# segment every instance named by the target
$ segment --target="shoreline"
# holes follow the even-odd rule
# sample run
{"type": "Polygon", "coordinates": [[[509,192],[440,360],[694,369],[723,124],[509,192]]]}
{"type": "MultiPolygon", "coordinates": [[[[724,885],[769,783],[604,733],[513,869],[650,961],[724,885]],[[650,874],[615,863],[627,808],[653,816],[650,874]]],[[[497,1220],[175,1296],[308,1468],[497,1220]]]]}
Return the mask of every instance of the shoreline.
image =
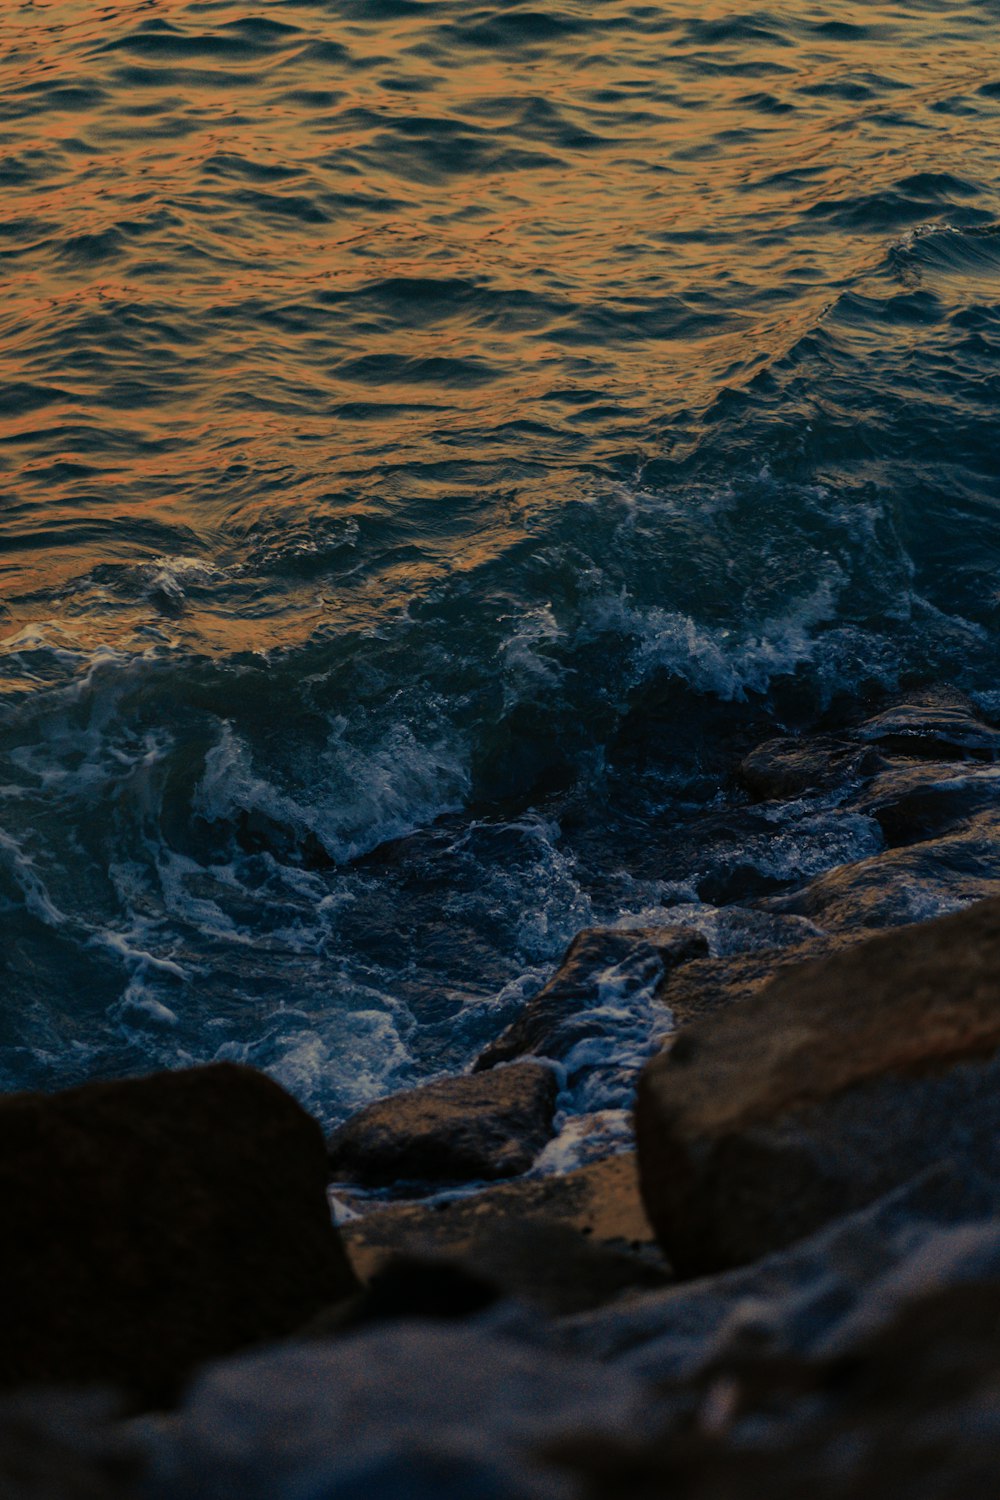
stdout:
{"type": "Polygon", "coordinates": [[[0,1399],[0,1475],[15,1431],[24,1472],[42,1471],[55,1444],[98,1497],[271,1496],[354,1493],[423,1495],[417,1475],[437,1474],[437,1495],[641,1500],[669,1481],[682,1496],[751,1495],[758,1484],[811,1484],[822,1497],[866,1495],[884,1481],[882,1450],[910,1464],[929,1409],[946,1436],[909,1498],[956,1493],[986,1461],[968,1427],[1000,1355],[978,1325],[1000,1294],[1000,985],[999,735],[959,695],[943,690],[889,706],[837,734],[774,741],[749,752],[739,770],[749,798],[822,796],[879,822],[882,851],[740,906],[743,943],[724,944],[691,926],[593,928],[578,935],[549,980],[467,1073],[426,1084],[361,1109],[324,1143],[316,1123],[269,1079],[231,1064],[0,1101],[6,1198],[15,1214],[3,1281],[17,1310],[0,1399]],[[633,997],[662,1023],[638,1070],[637,1151],[625,1140],[566,1171],[539,1171],[596,1074],[615,1067],[608,995],[619,1009],[633,997]],[[935,1394],[933,1348],[916,1331],[949,1319],[958,1403],[935,1394]],[[126,1421],[88,1404],[92,1384],[124,1392],[126,1421]],[[911,925],[914,899],[957,909],[911,925]],[[80,1239],[74,1248],[57,1237],[68,1213],[80,1239]],[[849,1439],[857,1453],[846,1467],[832,1456],[849,1439]]]}

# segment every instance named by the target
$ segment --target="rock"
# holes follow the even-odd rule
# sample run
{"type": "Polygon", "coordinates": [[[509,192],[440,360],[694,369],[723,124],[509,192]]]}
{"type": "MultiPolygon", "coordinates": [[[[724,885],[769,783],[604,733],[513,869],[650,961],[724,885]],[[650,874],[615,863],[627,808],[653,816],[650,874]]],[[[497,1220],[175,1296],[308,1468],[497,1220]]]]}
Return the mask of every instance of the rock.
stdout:
{"type": "Polygon", "coordinates": [[[565,1482],[532,1459],[533,1450],[559,1433],[579,1428],[609,1434],[642,1431],[646,1391],[625,1374],[536,1345],[524,1345],[475,1325],[407,1322],[373,1327],[334,1342],[292,1346],[222,1363],[203,1373],[160,1436],[145,1500],[274,1500],[278,1496],[308,1500],[379,1500],[396,1495],[412,1500],[568,1500],[565,1482]]]}
{"type": "Polygon", "coordinates": [[[676,1026],[683,1026],[696,1019],[745,1000],[762,988],[779,969],[801,963],[829,951],[836,943],[847,941],[820,934],[791,945],[780,947],[765,947],[713,957],[695,959],[672,973],[661,992],[662,1003],[669,1008],[676,1026]]]}
{"type": "Polygon", "coordinates": [[[801,738],[785,737],[769,740],[747,755],[739,766],[738,778],[754,797],[763,800],[788,800],[846,785],[876,774],[884,763],[875,748],[857,746],[842,736],[814,736],[801,738]]]}
{"type": "Polygon", "coordinates": [[[805,915],[828,931],[838,933],[859,928],[881,928],[913,923],[1000,893],[1000,813],[994,810],[975,815],[950,834],[906,847],[888,850],[856,862],[838,866],[795,893],[765,898],[758,904],[771,912],[805,915]]]}
{"type": "Polygon", "coordinates": [[[149,1401],[168,1399],[195,1365],[218,1354],[293,1330],[319,1307],[354,1289],[356,1282],[330,1220],[325,1195],[325,1151],[319,1126],[277,1084],[250,1069],[225,1064],[119,1082],[97,1083],[54,1095],[19,1094],[0,1099],[0,1191],[6,1227],[0,1257],[3,1339],[0,1349],[0,1384],[8,1387],[29,1382],[116,1384],[149,1401]]]}
{"type": "Polygon", "coordinates": [[[119,1415],[111,1401],[97,1393],[70,1393],[31,1389],[0,1399],[0,1492],[5,1500],[129,1500],[138,1496],[144,1456],[139,1445],[115,1419],[119,1415]]]}
{"type": "MultiPolygon", "coordinates": [[[[399,1259],[456,1266],[503,1292],[559,1315],[598,1306],[624,1293],[663,1284],[667,1274],[640,1200],[634,1156],[625,1154],[604,1159],[569,1174],[500,1185],[471,1196],[431,1204],[395,1205],[371,1212],[343,1227],[344,1242],[359,1277],[370,1283],[399,1259]]],[[[411,1294],[415,1311],[428,1290],[427,1277],[413,1274],[411,1294]]]]}
{"type": "Polygon", "coordinates": [[[907,755],[941,759],[969,757],[994,761],[1000,753],[1000,732],[984,724],[977,716],[974,706],[968,698],[952,689],[942,688],[930,690],[890,707],[862,723],[853,733],[858,740],[877,745],[882,749],[899,751],[907,755]]]}
{"type": "Polygon", "coordinates": [[[582,930],[573,940],[555,974],[518,1017],[477,1059],[475,1070],[487,1069],[513,1058],[534,1054],[561,1060],[582,1040],[602,1032],[601,1006],[607,991],[614,991],[617,999],[630,990],[657,990],[674,967],[708,952],[707,941],[697,932],[679,927],[633,929],[599,928],[582,930]]]}
{"type": "Polygon", "coordinates": [[[745,1360],[721,1364],[679,1412],[671,1412],[654,1442],[581,1435],[546,1447],[543,1454],[584,1486],[588,1500],[645,1500],[665,1494],[680,1500],[799,1500],[806,1494],[821,1500],[957,1500],[996,1493],[1000,1472],[997,1450],[997,1326],[1000,1319],[1000,1283],[989,1282],[930,1291],[903,1306],[883,1329],[856,1344],[847,1358],[818,1361],[745,1360]]]}
{"type": "Polygon", "coordinates": [[[986,1278],[1000,1281],[1000,1184],[954,1161],[944,1161],[913,1181],[762,1261],[716,1276],[674,1284],[565,1319],[560,1330],[564,1347],[619,1366],[664,1388],[702,1380],[725,1363],[842,1357],[862,1339],[885,1325],[908,1300],[942,1287],[973,1284],[986,1278]]]}
{"type": "Polygon", "coordinates": [[[551,1136],[557,1091],[553,1070],[537,1062],[522,1062],[484,1074],[446,1078],[375,1102],[361,1110],[334,1133],[328,1144],[330,1171],[335,1178],[374,1186],[403,1181],[433,1183],[499,1179],[525,1172],[551,1136]]]}
{"type": "Polygon", "coordinates": [[[636,1123],[643,1200],[667,1256],[681,1275],[697,1275],[740,1265],[794,1242],[830,1219],[864,1204],[946,1155],[992,1163],[1000,1141],[1000,995],[1000,902],[993,900],[952,916],[877,937],[824,958],[782,971],[746,1002],[691,1024],[643,1073],[638,1092],[636,1123]]]}
{"type": "Polygon", "coordinates": [[[899,847],[937,837],[974,815],[997,804],[1000,799],[1000,766],[963,763],[943,764],[923,761],[904,763],[880,774],[850,805],[877,820],[889,846],[899,847]]]}

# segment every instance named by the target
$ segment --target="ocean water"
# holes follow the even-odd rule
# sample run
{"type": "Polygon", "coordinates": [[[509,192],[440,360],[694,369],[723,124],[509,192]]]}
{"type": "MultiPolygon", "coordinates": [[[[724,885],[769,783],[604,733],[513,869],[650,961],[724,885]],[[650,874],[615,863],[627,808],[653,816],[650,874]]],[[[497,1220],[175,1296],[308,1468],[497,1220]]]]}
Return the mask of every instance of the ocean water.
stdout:
{"type": "MultiPolygon", "coordinates": [[[[44,1087],[227,1056],[268,1069],[328,1123],[382,1092],[467,1065],[543,981],[574,932],[591,923],[689,922],[720,948],[761,939],[738,902],[878,849],[874,823],[801,802],[741,820],[730,774],[741,753],[770,734],[836,720],[879,691],[949,681],[999,711],[1000,3],[657,4],[604,0],[330,0],[252,5],[227,0],[7,0],[0,33],[0,1088],[44,1087]]],[[[605,1000],[617,1060],[640,1058],[665,1020],[610,975],[605,1000]]],[[[577,1108],[625,1107],[628,1070],[604,1065],[577,1108]]]]}

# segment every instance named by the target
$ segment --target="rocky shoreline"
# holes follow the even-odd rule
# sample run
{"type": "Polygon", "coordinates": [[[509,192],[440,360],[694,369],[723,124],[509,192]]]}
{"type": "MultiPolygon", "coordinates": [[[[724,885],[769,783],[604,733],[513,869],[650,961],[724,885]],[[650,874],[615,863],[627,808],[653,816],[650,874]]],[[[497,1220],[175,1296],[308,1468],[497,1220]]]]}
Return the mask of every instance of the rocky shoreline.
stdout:
{"type": "Polygon", "coordinates": [[[750,819],[795,800],[870,820],[881,833],[877,851],[781,889],[738,891],[730,869],[726,944],[690,923],[590,929],[576,937],[555,974],[468,1071],[367,1106],[325,1141],[316,1123],[269,1078],[229,1064],[0,1101],[0,1185],[5,1203],[0,1418],[0,1490],[12,1500],[89,1497],[470,1500],[703,1500],[888,1497],[929,1500],[989,1492],[1000,1471],[1000,735],[960,693],[939,689],[887,704],[843,728],[761,744],[734,768],[750,819]],[[567,1099],[585,1100],[594,1077],[635,1088],[613,1044],[632,995],[652,1028],[636,1096],[634,1149],[602,1150],[598,1110],[580,1164],[569,1171],[567,1099]]]}

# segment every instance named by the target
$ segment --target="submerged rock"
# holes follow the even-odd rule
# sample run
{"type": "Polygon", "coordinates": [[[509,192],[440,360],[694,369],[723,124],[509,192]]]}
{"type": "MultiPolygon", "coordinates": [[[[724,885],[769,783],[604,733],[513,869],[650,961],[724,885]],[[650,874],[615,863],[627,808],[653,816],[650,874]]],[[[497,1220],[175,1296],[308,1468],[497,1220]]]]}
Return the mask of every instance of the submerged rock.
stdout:
{"type": "Polygon", "coordinates": [[[120,1082],[96,1083],[55,1095],[21,1094],[0,1099],[0,1189],[5,1225],[0,1260],[3,1338],[0,1344],[0,1383],[111,1383],[149,1401],[168,1399],[196,1364],[240,1346],[289,1333],[322,1305],[354,1290],[357,1284],[328,1215],[325,1150],[319,1126],[275,1082],[249,1069],[223,1064],[120,1082]]]}
{"type": "Polygon", "coordinates": [[[693,1276],[742,1264],[795,1241],[836,1216],[858,1207],[948,1154],[992,1163],[1000,1142],[1000,995],[1000,902],[990,901],[961,913],[900,932],[884,934],[819,960],[782,971],[757,994],[724,1012],[693,1023],[645,1070],[639,1085],[636,1120],[643,1198],[664,1250],[679,1272],[693,1276]]]}
{"type": "Polygon", "coordinates": [[[700,933],[681,927],[633,929],[601,928],[583,930],[574,938],[555,974],[500,1037],[485,1049],[474,1066],[480,1071],[514,1058],[533,1054],[561,1060],[585,1038],[602,1033],[601,1003],[607,992],[644,988],[659,989],[668,975],[679,965],[708,952],[707,942],[700,933]]]}
{"type": "Polygon", "coordinates": [[[447,1078],[371,1103],[337,1130],[328,1143],[330,1171],[335,1178],[371,1185],[391,1184],[398,1181],[435,1183],[498,1179],[525,1172],[551,1136],[557,1091],[553,1070],[537,1062],[523,1062],[478,1075],[447,1078]]]}

